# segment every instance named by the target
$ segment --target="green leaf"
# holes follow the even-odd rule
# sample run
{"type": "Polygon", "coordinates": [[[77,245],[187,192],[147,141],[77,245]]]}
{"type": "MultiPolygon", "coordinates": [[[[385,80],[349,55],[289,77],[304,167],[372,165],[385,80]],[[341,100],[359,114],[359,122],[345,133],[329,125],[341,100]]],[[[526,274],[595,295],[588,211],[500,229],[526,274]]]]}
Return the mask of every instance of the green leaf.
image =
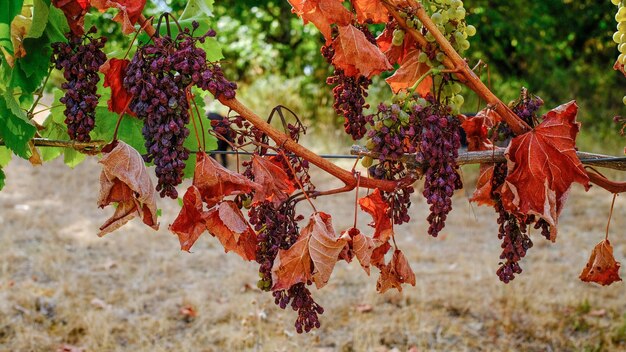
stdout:
{"type": "Polygon", "coordinates": [[[86,159],[86,155],[83,154],[73,149],[69,148],[65,148],[64,155],[64,163],[70,167],[70,168],[74,168],[81,163],[86,159]]]}
{"type": "Polygon", "coordinates": [[[61,10],[53,6],[49,7],[48,23],[45,30],[51,42],[66,42],[67,40],[65,36],[65,33],[69,32],[69,26],[67,22],[66,18],[61,10]]]}
{"type": "Polygon", "coordinates": [[[11,161],[12,155],[11,150],[3,146],[0,146],[0,168],[7,166],[10,161],[11,161]]]}
{"type": "Polygon", "coordinates": [[[208,18],[213,17],[213,0],[190,0],[184,10],[179,19],[180,20],[192,19],[197,18],[208,18]]]}
{"type": "Polygon", "coordinates": [[[16,15],[20,13],[23,6],[23,0],[2,0],[0,3],[0,23],[10,24],[13,19],[16,15]]]}
{"type": "MultiPolygon", "coordinates": [[[[146,154],[145,142],[142,135],[143,121],[129,115],[125,115],[120,124],[118,134],[118,138],[134,148],[141,154],[146,154]]],[[[96,109],[96,125],[94,129],[91,133],[92,139],[97,140],[112,141],[115,128],[119,115],[109,111],[107,107],[103,106],[98,106],[96,109]]]]}
{"type": "Polygon", "coordinates": [[[13,95],[13,91],[11,90],[5,92],[2,98],[0,98],[0,127],[0,137],[5,142],[6,146],[12,150],[15,154],[27,160],[31,155],[28,143],[35,135],[36,129],[28,120],[25,113],[21,108],[13,95]]]}
{"type": "Polygon", "coordinates": [[[6,177],[4,172],[3,171],[1,167],[0,170],[0,190],[2,190],[5,185],[5,177],[6,177]]]}
{"type": "MultiPolygon", "coordinates": [[[[53,140],[69,140],[69,136],[67,132],[67,127],[64,123],[65,116],[63,115],[64,107],[63,105],[54,107],[50,110],[50,114],[43,123],[44,130],[40,131],[41,137],[53,140]]],[[[64,148],[56,147],[47,147],[45,148],[41,148],[40,153],[44,162],[52,161],[64,153],[64,148]]],[[[64,94],[58,89],[55,93],[55,104],[58,102],[59,98],[64,94]]]]}
{"type": "Polygon", "coordinates": [[[43,80],[47,75],[50,64],[50,58],[52,54],[51,42],[47,36],[43,36],[39,38],[26,38],[24,41],[24,47],[27,53],[25,57],[16,60],[13,71],[12,82],[12,87],[21,87],[25,93],[32,93],[40,86],[43,80]]]}
{"type": "Polygon", "coordinates": [[[50,5],[45,3],[44,0],[33,0],[33,4],[34,8],[33,12],[32,23],[29,31],[26,38],[38,38],[42,36],[47,26],[49,13],[49,9],[50,5]]]}

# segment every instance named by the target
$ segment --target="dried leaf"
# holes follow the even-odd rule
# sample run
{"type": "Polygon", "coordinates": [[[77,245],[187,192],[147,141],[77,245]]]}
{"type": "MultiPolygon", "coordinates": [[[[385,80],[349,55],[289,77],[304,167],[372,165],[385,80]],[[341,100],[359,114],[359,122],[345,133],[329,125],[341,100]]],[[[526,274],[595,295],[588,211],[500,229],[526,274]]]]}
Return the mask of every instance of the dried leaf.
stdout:
{"type": "Polygon", "coordinates": [[[381,269],[381,274],[377,283],[377,291],[383,293],[391,288],[395,288],[402,292],[402,283],[408,283],[415,287],[416,281],[415,275],[413,272],[406,258],[400,250],[395,250],[391,262],[381,269]]]}
{"type": "Polygon", "coordinates": [[[225,252],[233,251],[247,261],[254,260],[256,251],[257,243],[256,234],[252,229],[235,203],[231,201],[224,201],[210,210],[206,222],[206,226],[209,232],[217,238],[225,248],[225,252]]]}
{"type": "Polygon", "coordinates": [[[317,27],[328,42],[332,39],[331,30],[331,24],[342,26],[348,25],[352,20],[352,14],[343,5],[341,0],[288,0],[290,4],[294,7],[294,12],[303,19],[305,25],[309,22],[311,22],[317,27]]]}
{"type": "Polygon", "coordinates": [[[11,22],[10,27],[10,34],[14,52],[13,57],[14,59],[23,58],[27,54],[25,49],[23,45],[23,42],[27,35],[31,27],[32,23],[32,16],[28,8],[27,11],[23,11],[22,14],[15,16],[11,22]]]}
{"type": "Polygon", "coordinates": [[[129,34],[135,31],[134,25],[139,19],[147,0],[91,0],[91,4],[101,12],[103,12],[111,8],[115,8],[119,10],[118,14],[112,19],[122,25],[122,30],[124,34],[129,34]]]}
{"type": "Polygon", "coordinates": [[[373,222],[369,224],[371,226],[375,228],[375,232],[373,236],[374,239],[380,242],[387,242],[393,234],[393,228],[390,216],[388,216],[389,212],[389,205],[383,200],[379,189],[375,189],[374,192],[367,196],[359,199],[359,204],[362,210],[373,216],[373,222]]]}
{"type": "Polygon", "coordinates": [[[351,253],[355,254],[360,264],[367,274],[370,275],[370,266],[372,254],[377,246],[377,242],[370,237],[363,235],[358,229],[354,228],[350,228],[342,233],[342,237],[350,238],[348,243],[351,253]]]}
{"type": "Polygon", "coordinates": [[[337,237],[332,227],[332,220],[329,214],[319,212],[312,215],[308,224],[301,232],[297,242],[287,250],[280,250],[273,265],[272,271],[273,291],[287,289],[295,284],[303,282],[314,281],[318,290],[327,284],[339,255],[348,240],[344,237],[337,237]]]}
{"type": "Polygon", "coordinates": [[[181,250],[189,251],[198,238],[207,230],[206,221],[208,217],[208,212],[204,210],[199,190],[194,186],[190,186],[183,197],[183,205],[177,217],[171,225],[170,224],[169,230],[179,237],[179,241],[181,246],[181,250]]]}
{"type": "Polygon", "coordinates": [[[127,109],[128,104],[132,98],[132,95],[123,87],[123,82],[126,72],[126,68],[130,62],[128,59],[121,59],[111,58],[104,63],[100,68],[100,70],[104,75],[104,87],[111,87],[111,97],[107,102],[109,110],[118,114],[124,113],[124,112],[135,116],[130,109],[127,109]]]}
{"type": "Polygon", "coordinates": [[[346,237],[338,237],[333,229],[331,216],[322,212],[318,212],[313,216],[309,225],[313,224],[311,231],[311,237],[309,243],[309,252],[314,265],[313,278],[317,288],[319,289],[326,285],[331,275],[340,253],[347,242],[346,237]]]}
{"type": "MultiPolygon", "coordinates": [[[[429,71],[429,66],[418,61],[420,50],[416,49],[409,52],[405,60],[400,67],[392,76],[387,78],[386,81],[389,85],[394,93],[411,88],[425,73],[429,71]]],[[[415,91],[419,94],[424,97],[430,92],[433,83],[432,76],[427,76],[419,85],[415,91]]]]}
{"type": "Polygon", "coordinates": [[[353,0],[351,2],[355,9],[357,14],[357,18],[360,23],[383,23],[388,21],[389,14],[387,10],[380,0],[353,0]]]}
{"type": "Polygon", "coordinates": [[[156,230],[158,229],[155,190],[146,169],[143,159],[137,151],[122,141],[117,141],[103,148],[103,158],[99,161],[103,166],[100,181],[101,188],[98,201],[99,208],[103,208],[116,201],[118,206],[113,216],[101,226],[99,236],[102,236],[115,230],[123,225],[135,216],[141,217],[144,223],[156,230]]]}
{"type": "Polygon", "coordinates": [[[373,265],[382,270],[382,268],[386,265],[385,262],[385,256],[391,248],[391,246],[388,242],[384,242],[374,249],[371,256],[370,264],[373,265]]]}
{"type": "Polygon", "coordinates": [[[312,280],[312,273],[313,267],[308,246],[310,235],[309,226],[301,231],[297,241],[287,250],[279,250],[277,257],[275,259],[272,269],[272,283],[273,281],[272,291],[289,289],[292,285],[303,282],[308,282],[312,280]]]}
{"type": "Polygon", "coordinates": [[[294,192],[295,188],[289,177],[285,171],[274,163],[266,158],[255,155],[252,159],[252,172],[254,176],[255,183],[259,184],[262,187],[254,194],[253,203],[257,202],[261,202],[265,200],[270,200],[276,205],[286,200],[290,194],[294,192]]]}
{"type": "Polygon", "coordinates": [[[603,240],[594,247],[589,260],[579,277],[583,282],[593,282],[598,283],[604,286],[609,285],[617,281],[623,281],[619,275],[620,263],[616,261],[613,255],[613,249],[609,241],[610,240],[603,240]]]}
{"type": "Polygon", "coordinates": [[[489,138],[488,131],[500,122],[501,118],[494,110],[487,108],[478,112],[475,116],[465,119],[461,125],[465,132],[467,137],[468,151],[480,151],[493,150],[494,146],[492,142],[489,138]]]}
{"type": "Polygon", "coordinates": [[[62,10],[73,33],[80,36],[84,34],[84,17],[88,11],[90,7],[89,0],[52,0],[52,4],[56,7],[62,10]]]}
{"type": "Polygon", "coordinates": [[[527,215],[537,215],[550,224],[551,229],[550,238],[553,243],[556,239],[558,219],[572,184],[577,182],[589,188],[589,179],[582,164],[576,155],[575,140],[581,124],[575,121],[578,108],[574,100],[549,112],[542,123],[531,131],[514,138],[506,151],[505,155],[508,161],[508,175],[501,191],[503,203],[507,211],[527,215]]]}
{"type": "Polygon", "coordinates": [[[485,164],[480,165],[479,173],[476,189],[469,201],[479,204],[478,205],[492,206],[496,205],[492,197],[493,183],[492,183],[495,165],[493,164],[485,164]]]}
{"type": "Polygon", "coordinates": [[[335,55],[333,58],[333,64],[338,68],[343,69],[347,76],[356,76],[361,75],[369,78],[382,72],[394,69],[385,56],[376,45],[368,41],[363,32],[351,25],[339,27],[339,35],[333,40],[332,45],[335,50],[335,55]]]}
{"type": "Polygon", "coordinates": [[[204,202],[206,202],[209,208],[214,206],[226,196],[252,192],[252,190],[262,190],[261,186],[251,181],[239,174],[231,171],[225,168],[219,163],[205,153],[203,152],[197,154],[197,159],[194,176],[193,183],[198,189],[204,202]]]}

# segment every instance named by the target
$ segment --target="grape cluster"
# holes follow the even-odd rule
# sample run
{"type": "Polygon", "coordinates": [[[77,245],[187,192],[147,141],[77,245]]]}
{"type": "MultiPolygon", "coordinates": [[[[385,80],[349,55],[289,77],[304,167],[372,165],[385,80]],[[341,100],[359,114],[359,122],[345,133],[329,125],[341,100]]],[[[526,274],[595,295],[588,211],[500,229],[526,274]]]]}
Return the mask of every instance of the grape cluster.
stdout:
{"type": "MultiPolygon", "coordinates": [[[[287,290],[279,291],[274,292],[275,304],[279,305],[284,310],[291,301],[291,308],[299,313],[294,325],[298,333],[309,332],[314,328],[318,328],[321,327],[318,316],[324,313],[324,309],[314,301],[309,290],[304,283],[297,283],[287,290]]],[[[312,284],[310,281],[308,285],[312,284]]]]}
{"type": "MultiPolygon", "coordinates": [[[[127,74],[124,80],[124,87],[134,96],[128,108],[137,116],[144,121],[143,134],[147,151],[144,157],[146,162],[154,161],[158,180],[157,189],[162,197],[168,196],[174,199],[178,197],[176,188],[182,181],[185,162],[189,156],[189,150],[182,145],[190,133],[186,126],[190,122],[189,107],[189,88],[194,85],[204,89],[209,89],[217,96],[234,97],[235,84],[225,80],[218,64],[207,64],[205,51],[196,45],[203,42],[207,37],[216,36],[213,30],[197,37],[187,28],[174,38],[167,36],[153,38],[151,43],[140,46],[127,69],[127,74]]],[[[194,32],[198,27],[198,22],[193,22],[194,32]]]]}
{"type": "Polygon", "coordinates": [[[441,107],[435,104],[427,107],[417,105],[413,108],[421,115],[422,130],[421,135],[420,150],[417,154],[417,162],[426,166],[424,190],[423,194],[430,207],[430,213],[427,219],[430,225],[428,231],[431,236],[437,237],[440,231],[444,228],[447,215],[452,209],[452,198],[454,191],[462,188],[462,183],[456,162],[460,145],[459,120],[443,111],[441,107]]]}
{"type": "MultiPolygon", "coordinates": [[[[261,290],[270,291],[272,286],[271,270],[279,249],[288,250],[296,241],[299,235],[299,229],[297,223],[304,218],[300,215],[296,215],[294,202],[284,202],[277,209],[271,201],[267,201],[253,205],[249,212],[250,221],[257,233],[257,242],[256,260],[260,265],[258,286],[261,290]]],[[[324,310],[313,299],[310,292],[304,283],[299,283],[286,290],[272,292],[276,303],[284,310],[291,301],[291,307],[299,313],[295,323],[297,333],[308,332],[313,328],[319,328],[320,324],[317,314],[322,314],[324,310]]]]}
{"type": "MultiPolygon", "coordinates": [[[[539,97],[528,92],[526,88],[522,88],[521,93],[519,98],[510,104],[512,111],[530,126],[535,126],[537,121],[537,113],[544,103],[544,101],[539,97]]],[[[504,122],[500,122],[496,127],[497,135],[494,136],[495,141],[505,142],[516,136],[515,135],[509,125],[504,122]]]]}
{"type": "Polygon", "coordinates": [[[68,42],[58,42],[52,44],[53,52],[51,59],[56,69],[63,70],[63,74],[66,81],[61,85],[66,94],[59,101],[66,106],[64,113],[66,117],[65,121],[70,139],[85,142],[91,141],[89,134],[95,126],[95,111],[100,95],[96,94],[99,80],[98,72],[100,67],[106,60],[106,56],[102,50],[106,41],[106,37],[93,38],[89,35],[96,32],[96,28],[92,27],[85,36],[78,36],[70,32],[66,34],[68,42]]]}
{"type": "MultiPolygon", "coordinates": [[[[335,69],[333,75],[327,78],[327,84],[334,85],[333,91],[334,101],[333,108],[337,114],[344,117],[344,130],[355,140],[359,140],[366,134],[367,130],[366,126],[373,120],[371,115],[364,114],[364,110],[370,107],[365,100],[368,95],[367,90],[372,82],[369,78],[359,75],[357,77],[347,76],[343,69],[335,69]]],[[[332,45],[324,45],[321,50],[322,54],[330,64],[335,54],[332,45]]],[[[362,29],[370,41],[376,41],[368,30],[362,29]]]]}
{"type": "MultiPolygon", "coordinates": [[[[626,2],[623,0],[610,0],[615,5],[619,7],[615,16],[615,20],[617,21],[617,31],[614,33],[613,38],[614,42],[617,44],[617,48],[620,53],[617,60],[617,64],[626,65],[626,2]]],[[[623,98],[623,102],[626,106],[626,95],[623,98]]]]}
{"type": "Polygon", "coordinates": [[[289,249],[297,239],[299,235],[299,229],[297,223],[304,218],[300,215],[296,215],[293,202],[284,202],[277,210],[272,201],[265,201],[252,206],[249,212],[250,222],[257,233],[257,242],[256,261],[260,264],[259,273],[260,278],[257,284],[260,289],[267,291],[271,289],[272,285],[271,270],[279,249],[289,249]]]}
{"type": "Polygon", "coordinates": [[[501,263],[496,273],[502,282],[507,283],[514,279],[516,274],[521,274],[522,272],[519,262],[526,254],[528,249],[532,247],[533,243],[527,233],[528,225],[533,222],[534,217],[528,217],[525,221],[521,222],[517,217],[505,210],[499,194],[495,191],[504,183],[507,173],[507,168],[505,163],[499,163],[494,166],[494,172],[492,180],[492,191],[491,195],[495,202],[495,209],[498,214],[498,218],[497,222],[499,226],[498,238],[503,241],[501,247],[503,250],[499,258],[506,261],[501,263]]]}

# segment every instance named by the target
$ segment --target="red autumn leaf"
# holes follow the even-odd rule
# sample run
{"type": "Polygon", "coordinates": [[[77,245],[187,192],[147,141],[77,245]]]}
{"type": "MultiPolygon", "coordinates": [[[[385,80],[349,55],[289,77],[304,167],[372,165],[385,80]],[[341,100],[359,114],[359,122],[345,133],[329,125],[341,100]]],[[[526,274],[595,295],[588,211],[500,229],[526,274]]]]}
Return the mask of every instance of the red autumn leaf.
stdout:
{"type": "Polygon", "coordinates": [[[267,199],[271,201],[275,204],[281,203],[287,199],[291,193],[295,191],[295,188],[289,177],[285,171],[270,160],[256,155],[252,159],[252,172],[254,176],[255,183],[259,184],[261,187],[255,194],[253,202],[261,202],[267,199]]]}
{"type": "Polygon", "coordinates": [[[480,165],[479,176],[477,183],[476,189],[470,199],[471,202],[476,202],[478,205],[493,206],[496,204],[492,198],[492,182],[494,171],[494,164],[489,164],[485,163],[480,165]]]}
{"type": "MultiPolygon", "coordinates": [[[[414,85],[430,68],[426,64],[418,62],[418,57],[420,53],[420,50],[414,48],[407,56],[405,60],[398,70],[390,77],[385,80],[389,85],[394,93],[396,94],[402,90],[406,90],[414,85]]],[[[428,75],[419,85],[415,91],[422,96],[426,96],[430,92],[433,82],[432,77],[428,75]]]]}
{"type": "Polygon", "coordinates": [[[331,30],[331,24],[334,24],[342,26],[348,25],[352,20],[352,14],[343,5],[341,0],[288,0],[290,4],[294,7],[293,13],[294,12],[303,19],[305,25],[309,22],[314,24],[326,39],[328,43],[332,39],[331,30]]]}
{"type": "Polygon", "coordinates": [[[222,200],[225,196],[248,193],[254,190],[260,190],[261,186],[253,182],[241,175],[225,168],[206,153],[202,152],[197,154],[197,159],[194,176],[193,183],[198,189],[204,202],[206,202],[208,207],[212,207],[222,200]]]}
{"type": "Polygon", "coordinates": [[[175,221],[170,225],[169,230],[179,237],[179,241],[181,246],[181,250],[189,251],[192,246],[207,228],[206,223],[208,212],[204,210],[199,190],[194,186],[190,186],[183,197],[183,205],[175,221]]]}
{"type": "Polygon", "coordinates": [[[382,269],[385,265],[385,256],[391,248],[391,246],[388,242],[384,242],[374,249],[371,256],[370,264],[382,270],[382,269]]]}
{"type": "Polygon", "coordinates": [[[508,175],[501,189],[503,203],[507,211],[527,215],[537,215],[550,224],[551,228],[550,240],[556,241],[558,218],[573,182],[577,182],[589,188],[589,179],[582,164],[576,155],[575,140],[581,124],[575,121],[578,108],[574,100],[549,112],[542,123],[531,131],[514,138],[506,151],[505,155],[508,161],[508,175]]]}
{"type": "Polygon", "coordinates": [[[478,151],[493,150],[494,146],[492,142],[489,138],[488,131],[501,121],[501,119],[498,113],[491,109],[487,108],[480,111],[473,117],[467,118],[462,122],[462,127],[466,133],[468,146],[468,151],[478,151]]]}
{"type": "Polygon", "coordinates": [[[210,210],[206,222],[206,227],[211,234],[218,238],[221,243],[224,247],[226,252],[233,251],[239,255],[246,261],[255,260],[255,256],[257,244],[256,235],[235,203],[231,201],[224,201],[210,210]]]}
{"type": "Polygon", "coordinates": [[[99,161],[103,166],[100,181],[101,188],[98,200],[98,207],[102,208],[117,201],[118,205],[113,216],[100,227],[99,237],[117,229],[136,216],[140,217],[146,225],[158,230],[155,190],[148,174],[143,160],[140,154],[133,148],[121,141],[117,141],[103,148],[103,158],[99,161]]]}
{"type": "Polygon", "coordinates": [[[416,278],[406,258],[400,250],[395,250],[392,259],[388,265],[384,266],[381,270],[381,274],[377,282],[377,291],[383,293],[391,288],[395,288],[402,292],[402,283],[408,283],[415,287],[416,282],[416,278]]]}
{"type": "Polygon", "coordinates": [[[373,217],[373,222],[369,224],[371,226],[375,228],[375,232],[373,236],[374,239],[380,242],[387,242],[393,234],[393,228],[390,216],[388,216],[389,212],[389,205],[383,200],[379,189],[375,189],[374,192],[367,196],[359,199],[359,204],[361,209],[369,214],[373,217]]]}
{"type": "Polygon", "coordinates": [[[363,32],[351,25],[339,27],[339,35],[333,40],[332,45],[335,50],[335,55],[333,58],[333,64],[338,68],[343,69],[347,76],[355,76],[362,75],[369,78],[382,72],[393,69],[393,68],[385,56],[376,45],[368,41],[363,32]]]}
{"type": "Polygon", "coordinates": [[[383,23],[388,21],[388,17],[389,15],[387,10],[380,0],[352,0],[351,2],[354,7],[356,11],[359,23],[383,23]]]}
{"type": "Polygon", "coordinates": [[[616,261],[613,255],[613,249],[608,239],[603,241],[596,245],[592,252],[589,260],[579,277],[583,282],[593,282],[598,283],[604,286],[612,284],[614,282],[622,280],[619,274],[620,263],[616,261]]]}
{"type": "Polygon", "coordinates": [[[273,291],[287,289],[295,284],[313,280],[318,289],[326,285],[341,252],[348,240],[344,237],[337,237],[333,229],[330,215],[320,212],[312,215],[308,224],[301,232],[297,241],[289,250],[280,250],[275,260],[272,270],[273,291]]]}
{"type": "Polygon", "coordinates": [[[62,10],[66,18],[71,30],[74,34],[79,36],[84,34],[84,17],[88,11],[90,6],[89,4],[89,0],[52,0],[52,4],[56,7],[62,10]]]}
{"type": "Polygon", "coordinates": [[[414,38],[410,35],[405,35],[405,37],[402,45],[396,46],[392,44],[393,38],[393,32],[396,27],[397,29],[397,24],[395,25],[388,25],[382,33],[377,37],[376,41],[378,46],[391,64],[403,64],[407,57],[408,53],[416,49],[416,43],[414,38]]]}
{"type": "Polygon", "coordinates": [[[134,116],[134,114],[127,108],[132,96],[123,86],[123,82],[126,72],[126,68],[130,62],[128,59],[121,59],[111,58],[104,63],[99,70],[104,74],[104,87],[111,87],[111,97],[107,102],[109,110],[118,114],[121,114],[125,112],[134,116]]]}
{"type": "Polygon", "coordinates": [[[147,0],[91,0],[92,5],[97,8],[101,12],[103,12],[110,8],[115,8],[119,10],[118,14],[112,19],[115,21],[122,24],[122,30],[124,34],[129,34],[134,32],[134,25],[139,19],[147,0]]]}
{"type": "Polygon", "coordinates": [[[378,243],[370,237],[363,235],[358,229],[354,228],[350,228],[342,233],[342,237],[350,239],[348,243],[351,253],[354,253],[362,267],[369,276],[370,273],[370,266],[372,254],[376,248],[378,243]]]}
{"type": "Polygon", "coordinates": [[[615,70],[620,72],[626,76],[626,66],[618,61],[616,61],[613,68],[615,70]]]}

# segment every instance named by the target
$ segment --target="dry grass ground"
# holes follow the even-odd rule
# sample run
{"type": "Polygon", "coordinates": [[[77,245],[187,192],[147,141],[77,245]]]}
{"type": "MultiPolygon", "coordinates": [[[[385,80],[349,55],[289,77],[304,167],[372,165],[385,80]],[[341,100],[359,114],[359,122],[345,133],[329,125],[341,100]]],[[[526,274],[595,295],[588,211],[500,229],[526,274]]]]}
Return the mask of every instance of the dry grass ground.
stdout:
{"type": "MultiPolygon", "coordinates": [[[[320,330],[307,335],[296,335],[293,326],[294,313],[276,308],[270,295],[255,289],[256,266],[224,253],[216,240],[208,236],[200,238],[192,254],[179,251],[177,238],[168,233],[167,226],[175,216],[178,206],[176,201],[162,201],[161,230],[155,233],[135,221],[105,238],[96,238],[97,228],[113,210],[96,208],[99,168],[95,160],[89,160],[72,171],[58,162],[36,169],[22,161],[15,161],[6,169],[8,185],[0,194],[0,351],[53,351],[65,344],[81,347],[86,351],[385,351],[389,350],[448,351],[626,351],[626,290],[622,282],[605,289],[580,282],[577,277],[594,245],[603,237],[611,196],[596,189],[587,194],[576,187],[563,214],[557,244],[553,245],[533,234],[535,245],[523,262],[524,273],[508,286],[500,283],[495,274],[499,252],[494,210],[469,206],[465,194],[456,195],[454,211],[440,240],[426,236],[425,202],[417,196],[411,210],[414,221],[397,229],[398,244],[406,253],[417,276],[417,286],[379,296],[375,289],[376,273],[367,278],[357,263],[338,263],[329,286],[313,294],[326,309],[320,330]],[[198,314],[194,319],[181,314],[181,307],[192,307],[198,314]],[[356,308],[370,305],[371,311],[356,308]]],[[[353,193],[318,201],[318,207],[334,215],[335,228],[340,231],[351,224],[353,193]]],[[[617,259],[626,262],[626,200],[622,198],[616,204],[612,234],[617,259]]],[[[324,189],[333,183],[323,177],[319,183],[324,189]]],[[[361,229],[369,219],[361,215],[361,229]]]]}

